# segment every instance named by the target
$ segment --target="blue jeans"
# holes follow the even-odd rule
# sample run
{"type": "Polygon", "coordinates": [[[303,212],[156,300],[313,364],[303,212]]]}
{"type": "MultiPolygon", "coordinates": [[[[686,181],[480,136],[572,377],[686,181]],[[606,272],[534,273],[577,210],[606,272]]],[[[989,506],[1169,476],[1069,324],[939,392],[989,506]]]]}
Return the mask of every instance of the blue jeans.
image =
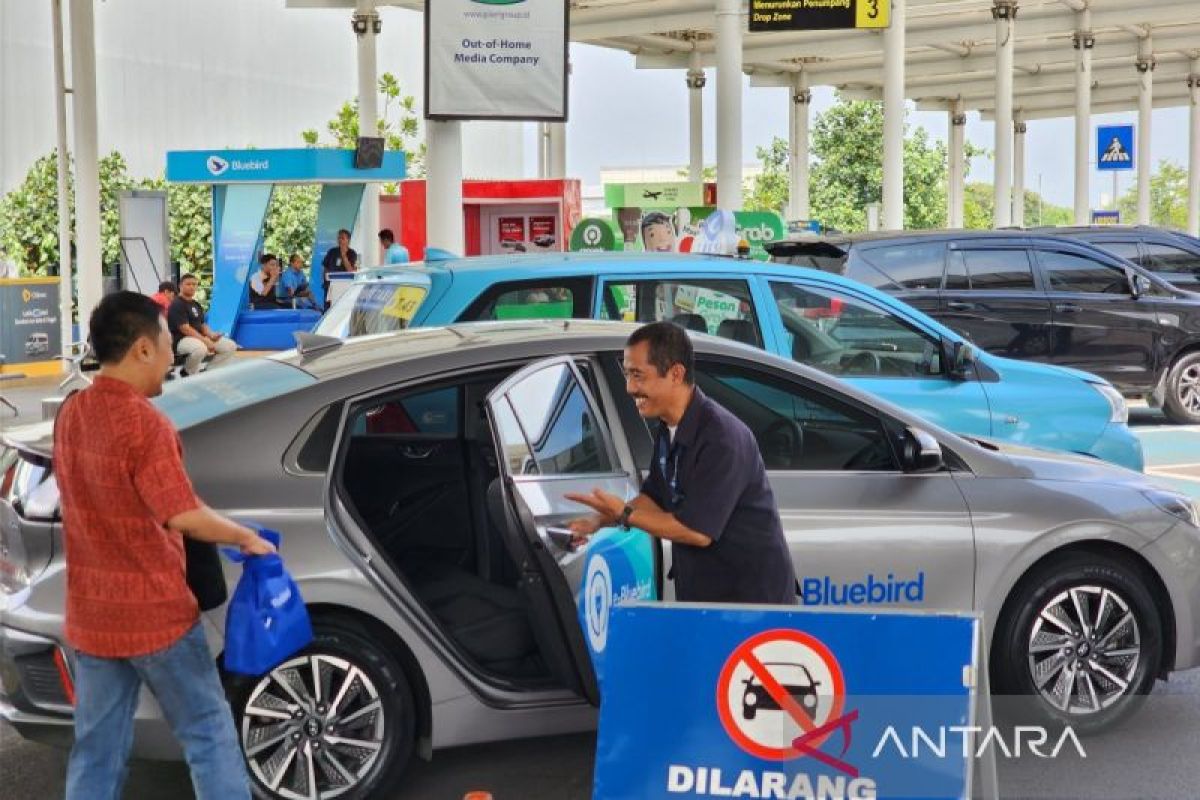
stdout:
{"type": "Polygon", "coordinates": [[[148,685],[185,754],[197,800],[236,800],[250,797],[248,778],[232,717],[200,623],[167,648],[148,655],[124,659],[105,659],[77,653],[75,676],[75,743],[69,759],[66,800],[119,800],[127,771],[127,763],[133,739],[134,716],[141,684],[148,685]]]}

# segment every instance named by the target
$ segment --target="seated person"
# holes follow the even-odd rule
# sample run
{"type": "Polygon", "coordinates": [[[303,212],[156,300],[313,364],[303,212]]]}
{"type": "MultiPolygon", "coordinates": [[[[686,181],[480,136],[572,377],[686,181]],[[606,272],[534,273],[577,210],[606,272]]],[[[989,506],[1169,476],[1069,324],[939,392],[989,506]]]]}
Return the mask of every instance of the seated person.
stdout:
{"type": "Polygon", "coordinates": [[[213,355],[210,368],[219,367],[231,358],[238,348],[236,342],[211,329],[207,324],[205,310],[195,298],[199,280],[193,275],[187,274],[181,277],[179,285],[180,292],[169,308],[167,315],[168,326],[172,336],[174,352],[186,358],[183,371],[186,376],[194,375],[199,371],[206,356],[213,355]]]}
{"type": "Polygon", "coordinates": [[[277,297],[285,307],[293,307],[299,309],[317,309],[316,304],[312,296],[304,270],[303,259],[297,254],[293,254],[289,260],[289,267],[284,272],[279,281],[277,292],[277,297]]]}
{"type": "Polygon", "coordinates": [[[162,315],[166,315],[171,304],[179,294],[177,285],[171,281],[164,281],[159,284],[158,292],[150,297],[161,309],[162,315]]]}
{"type": "Polygon", "coordinates": [[[277,289],[280,279],[280,266],[278,258],[271,254],[263,254],[260,258],[260,270],[251,277],[249,289],[250,302],[253,309],[275,309],[284,307],[277,298],[277,289]]]}

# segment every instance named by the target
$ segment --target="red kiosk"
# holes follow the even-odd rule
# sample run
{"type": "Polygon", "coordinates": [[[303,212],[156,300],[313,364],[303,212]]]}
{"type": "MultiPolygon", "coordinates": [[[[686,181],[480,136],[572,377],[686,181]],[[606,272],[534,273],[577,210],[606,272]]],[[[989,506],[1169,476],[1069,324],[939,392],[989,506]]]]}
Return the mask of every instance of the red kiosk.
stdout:
{"type": "MultiPolygon", "coordinates": [[[[566,251],[574,227],[582,217],[581,185],[578,180],[556,180],[468,180],[463,182],[463,219],[466,256],[566,251]]],[[[400,183],[400,194],[380,197],[380,224],[393,230],[414,261],[423,260],[426,246],[426,185],[424,180],[405,180],[400,183]]]]}

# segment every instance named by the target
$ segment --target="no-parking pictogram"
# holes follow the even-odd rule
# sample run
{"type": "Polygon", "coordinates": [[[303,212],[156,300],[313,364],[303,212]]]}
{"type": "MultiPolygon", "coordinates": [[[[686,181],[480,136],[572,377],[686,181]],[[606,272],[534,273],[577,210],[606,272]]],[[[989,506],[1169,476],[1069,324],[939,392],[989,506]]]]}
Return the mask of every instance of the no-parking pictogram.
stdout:
{"type": "Polygon", "coordinates": [[[738,646],[728,658],[718,678],[716,698],[720,719],[728,736],[747,753],[766,760],[783,761],[809,756],[852,777],[858,777],[858,770],[843,760],[851,742],[851,726],[858,716],[857,710],[845,713],[845,681],[840,665],[828,647],[811,635],[794,629],[777,629],[755,635],[738,646]],[[819,749],[834,733],[840,730],[842,747],[837,756],[819,749]]]}

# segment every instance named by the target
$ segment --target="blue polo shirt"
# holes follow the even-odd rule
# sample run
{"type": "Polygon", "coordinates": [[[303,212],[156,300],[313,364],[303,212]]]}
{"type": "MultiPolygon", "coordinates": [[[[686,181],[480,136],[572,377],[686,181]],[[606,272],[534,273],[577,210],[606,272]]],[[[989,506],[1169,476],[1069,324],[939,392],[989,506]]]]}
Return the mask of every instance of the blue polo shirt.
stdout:
{"type": "Polygon", "coordinates": [[[690,529],[710,537],[712,544],[704,548],[672,542],[673,573],[676,597],[679,601],[782,604],[796,604],[796,581],[779,514],[756,439],[750,429],[738,418],[709,398],[697,387],[672,441],[667,425],[661,423],[655,438],[654,458],[641,491],[690,529]]]}
{"type": "Polygon", "coordinates": [[[302,291],[308,287],[308,281],[303,271],[297,271],[289,267],[283,271],[279,282],[277,286],[277,296],[281,299],[290,300],[291,296],[289,292],[294,293],[302,291]]]}
{"type": "Polygon", "coordinates": [[[406,247],[398,243],[394,243],[387,248],[385,255],[385,264],[401,264],[408,263],[410,259],[409,253],[406,247]]]}

